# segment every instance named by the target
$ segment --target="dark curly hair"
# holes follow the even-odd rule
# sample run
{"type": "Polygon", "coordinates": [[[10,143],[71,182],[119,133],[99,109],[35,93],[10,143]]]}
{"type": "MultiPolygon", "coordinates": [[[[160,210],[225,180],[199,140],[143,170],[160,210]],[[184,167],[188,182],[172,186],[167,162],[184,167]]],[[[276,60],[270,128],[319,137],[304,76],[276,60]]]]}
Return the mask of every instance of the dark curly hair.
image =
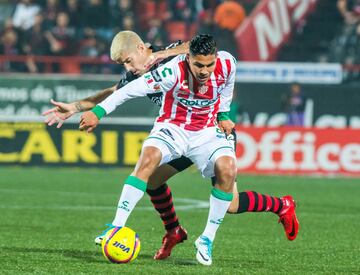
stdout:
{"type": "Polygon", "coordinates": [[[211,35],[207,34],[199,34],[192,38],[190,42],[190,53],[192,56],[199,55],[211,55],[215,54],[217,49],[216,47],[216,43],[214,39],[211,35]]]}

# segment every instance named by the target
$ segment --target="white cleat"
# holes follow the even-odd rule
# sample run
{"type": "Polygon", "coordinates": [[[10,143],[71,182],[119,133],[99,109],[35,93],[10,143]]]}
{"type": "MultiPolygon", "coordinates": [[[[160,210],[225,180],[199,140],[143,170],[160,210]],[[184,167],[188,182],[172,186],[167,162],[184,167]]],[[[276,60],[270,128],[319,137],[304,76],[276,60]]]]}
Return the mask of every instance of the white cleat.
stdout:
{"type": "Polygon", "coordinates": [[[208,238],[205,236],[200,236],[195,242],[194,244],[197,251],[196,253],[196,257],[197,261],[203,265],[210,266],[212,263],[212,241],[208,238]]]}
{"type": "Polygon", "coordinates": [[[111,224],[106,224],[107,228],[101,233],[103,234],[101,234],[95,238],[94,242],[96,243],[94,244],[101,246],[102,241],[104,238],[107,232],[115,227],[116,226],[114,226],[111,224]]]}

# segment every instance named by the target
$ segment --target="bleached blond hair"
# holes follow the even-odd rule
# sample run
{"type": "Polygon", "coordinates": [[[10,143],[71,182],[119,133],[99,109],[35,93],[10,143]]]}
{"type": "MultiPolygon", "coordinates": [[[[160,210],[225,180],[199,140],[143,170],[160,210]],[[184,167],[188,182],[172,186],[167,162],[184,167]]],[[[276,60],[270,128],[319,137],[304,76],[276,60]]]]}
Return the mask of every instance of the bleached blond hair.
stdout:
{"type": "Polygon", "coordinates": [[[113,61],[117,61],[124,52],[129,53],[130,53],[136,50],[138,45],[141,44],[145,44],[142,40],[139,36],[139,35],[132,31],[122,31],[118,33],[117,33],[113,39],[112,42],[110,50],[110,56],[113,61]]]}

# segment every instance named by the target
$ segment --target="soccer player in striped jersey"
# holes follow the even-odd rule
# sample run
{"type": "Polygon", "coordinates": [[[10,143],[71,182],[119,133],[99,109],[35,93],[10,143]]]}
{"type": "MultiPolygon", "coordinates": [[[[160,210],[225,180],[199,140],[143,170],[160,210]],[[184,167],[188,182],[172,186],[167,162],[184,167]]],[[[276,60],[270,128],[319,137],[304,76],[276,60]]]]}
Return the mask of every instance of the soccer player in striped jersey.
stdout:
{"type": "MultiPolygon", "coordinates": [[[[126,75],[121,76],[119,83],[91,97],[73,103],[51,102],[56,106],[43,114],[48,115],[47,123],[51,125],[59,121],[58,127],[61,127],[63,121],[71,117],[74,113],[89,110],[111,94],[117,89],[125,85],[140,76],[146,68],[143,67],[144,62],[148,64],[147,68],[155,69],[160,65],[159,60],[164,62],[170,59],[175,55],[188,52],[188,43],[182,44],[178,43],[170,45],[166,50],[160,51],[155,47],[146,47],[140,38],[133,32],[125,31],[119,33],[114,39],[112,45],[112,56],[113,60],[124,65],[128,71],[126,75]],[[130,47],[120,46],[124,43],[130,47]]],[[[172,200],[172,195],[169,187],[166,183],[167,180],[176,174],[186,169],[193,164],[191,160],[185,157],[181,157],[159,167],[149,179],[147,193],[149,194],[155,208],[159,213],[164,225],[166,232],[161,247],[155,255],[154,259],[164,259],[170,256],[172,250],[175,245],[187,239],[187,235],[186,231],[179,223],[172,200]]],[[[234,190],[234,198],[229,207],[228,213],[260,212],[267,211],[278,214],[283,225],[288,239],[292,240],[296,238],[298,227],[293,200],[288,196],[281,198],[274,197],[257,193],[252,191],[242,192],[238,192],[235,183],[234,190]]],[[[229,134],[234,125],[228,118],[226,112],[220,112],[218,115],[218,123],[220,128],[228,134],[228,139],[232,138],[235,147],[236,145],[236,139],[235,132],[229,134]]],[[[162,93],[147,94],[154,103],[161,104],[162,93]]],[[[97,237],[96,242],[100,243],[101,239],[97,237]]],[[[216,183],[213,177],[212,182],[216,183]]]]}
{"type": "MultiPolygon", "coordinates": [[[[183,155],[188,156],[196,165],[204,176],[215,177],[216,182],[210,198],[210,209],[207,225],[203,233],[195,242],[197,250],[197,260],[204,265],[210,265],[212,261],[211,256],[211,249],[215,234],[232,200],[232,187],[235,175],[235,157],[232,144],[216,126],[216,119],[218,112],[228,112],[231,101],[235,77],[235,62],[232,56],[225,52],[216,53],[216,49],[212,37],[205,35],[199,35],[192,40],[190,46],[190,54],[178,56],[170,62],[122,88],[111,95],[90,112],[86,112],[82,117],[79,127],[90,132],[96,127],[101,117],[111,112],[119,105],[131,98],[158,92],[164,92],[165,94],[159,116],[150,135],[144,143],[141,155],[133,173],[126,181],[119,202],[119,206],[112,226],[124,226],[130,213],[142,196],[150,177],[158,166],[183,155]]],[[[276,207],[280,208],[281,200],[276,207]]]]}

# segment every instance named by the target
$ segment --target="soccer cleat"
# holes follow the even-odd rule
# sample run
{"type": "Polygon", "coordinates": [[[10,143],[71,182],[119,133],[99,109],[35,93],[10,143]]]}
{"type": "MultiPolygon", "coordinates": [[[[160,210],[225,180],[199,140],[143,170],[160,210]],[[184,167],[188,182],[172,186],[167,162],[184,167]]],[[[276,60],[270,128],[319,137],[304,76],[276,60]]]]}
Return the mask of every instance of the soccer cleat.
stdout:
{"type": "Polygon", "coordinates": [[[181,243],[185,240],[187,240],[187,231],[180,225],[175,228],[171,230],[167,231],[167,232],[163,238],[162,243],[162,245],[155,255],[154,258],[156,260],[160,260],[165,259],[171,255],[171,252],[175,245],[179,243],[181,243]]]}
{"type": "Polygon", "coordinates": [[[200,236],[195,242],[194,244],[197,251],[196,254],[196,258],[198,261],[200,263],[204,265],[210,266],[212,263],[212,241],[208,238],[205,236],[200,236]]]}
{"type": "Polygon", "coordinates": [[[112,229],[116,227],[111,224],[106,224],[107,228],[98,236],[96,237],[94,241],[96,245],[100,245],[101,246],[102,241],[107,232],[112,229]]]}
{"type": "Polygon", "coordinates": [[[281,198],[281,199],[283,203],[283,208],[281,212],[279,214],[279,224],[280,222],[283,224],[285,232],[287,237],[290,241],[294,240],[297,236],[299,228],[299,222],[297,218],[295,210],[296,206],[296,205],[292,197],[293,196],[288,195],[281,198]]]}

